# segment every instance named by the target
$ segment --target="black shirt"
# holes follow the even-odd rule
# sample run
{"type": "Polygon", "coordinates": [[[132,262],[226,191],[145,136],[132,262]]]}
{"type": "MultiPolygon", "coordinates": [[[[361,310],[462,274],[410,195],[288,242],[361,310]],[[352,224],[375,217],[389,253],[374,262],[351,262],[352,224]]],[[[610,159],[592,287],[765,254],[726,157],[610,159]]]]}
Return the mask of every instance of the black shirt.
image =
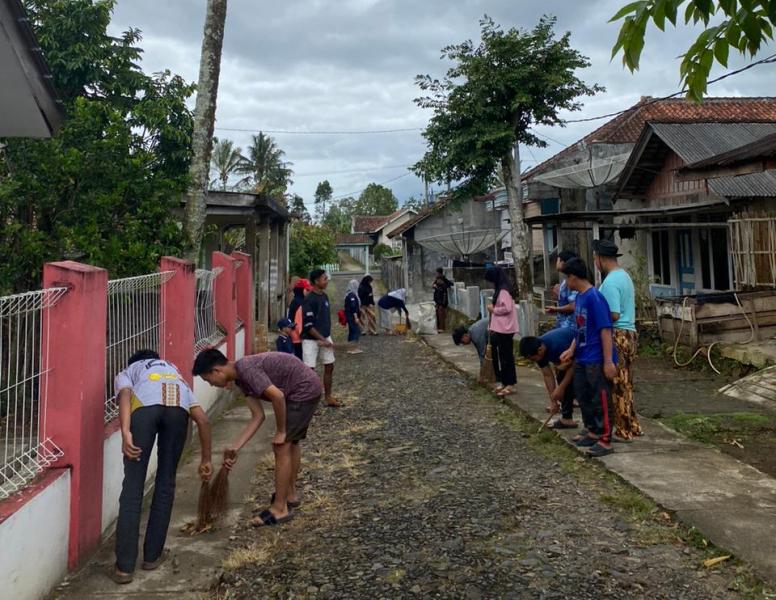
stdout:
{"type": "Polygon", "coordinates": [[[303,328],[302,339],[315,340],[309,333],[310,328],[315,328],[320,335],[327,339],[331,334],[331,323],[330,306],[328,296],[324,293],[316,293],[314,290],[307,295],[302,306],[303,316],[303,328]]]}
{"type": "Polygon", "coordinates": [[[433,286],[434,291],[433,296],[434,301],[437,306],[447,307],[449,303],[448,296],[448,289],[453,287],[454,284],[444,276],[435,280],[433,286]]]}
{"type": "Polygon", "coordinates": [[[362,306],[374,306],[375,302],[374,303],[373,289],[371,285],[367,283],[363,283],[359,285],[358,293],[359,299],[362,306]]]}

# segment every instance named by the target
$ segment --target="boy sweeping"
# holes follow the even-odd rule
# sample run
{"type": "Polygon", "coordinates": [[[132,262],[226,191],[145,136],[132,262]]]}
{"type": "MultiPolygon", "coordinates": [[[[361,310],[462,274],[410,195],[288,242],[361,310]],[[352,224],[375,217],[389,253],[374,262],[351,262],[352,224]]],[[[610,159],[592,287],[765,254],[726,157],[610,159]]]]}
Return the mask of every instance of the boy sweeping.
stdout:
{"type": "Polygon", "coordinates": [[[116,533],[116,563],[111,576],[116,583],[123,584],[132,582],[138,551],[138,542],[143,494],[149,460],[156,440],[158,462],[153,496],[145,537],[143,570],[156,570],[166,558],[163,552],[174,500],[176,471],[187,438],[189,417],[197,424],[201,445],[200,477],[206,482],[212,474],[210,426],[205,412],[197,403],[191,390],[175,366],[163,360],[153,350],[141,350],[130,357],[127,368],[116,376],[115,385],[119,403],[119,412],[124,460],[124,475],[116,533]]]}
{"type": "Polygon", "coordinates": [[[306,438],[307,430],[318,405],[323,390],[320,380],[314,371],[303,364],[293,355],[283,353],[271,352],[248,356],[235,362],[228,360],[219,350],[212,349],[201,352],[196,358],[193,372],[215,387],[226,387],[233,382],[242,390],[253,417],[229,449],[235,458],[225,459],[224,464],[229,470],[233,467],[238,452],[253,436],[265,420],[261,399],[271,403],[275,414],[276,430],[272,443],[275,456],[275,491],[272,495],[268,509],[264,510],[252,524],[258,526],[271,526],[289,521],[293,516],[291,509],[299,506],[299,498],[296,487],[296,483],[301,461],[300,441],[306,438]]]}

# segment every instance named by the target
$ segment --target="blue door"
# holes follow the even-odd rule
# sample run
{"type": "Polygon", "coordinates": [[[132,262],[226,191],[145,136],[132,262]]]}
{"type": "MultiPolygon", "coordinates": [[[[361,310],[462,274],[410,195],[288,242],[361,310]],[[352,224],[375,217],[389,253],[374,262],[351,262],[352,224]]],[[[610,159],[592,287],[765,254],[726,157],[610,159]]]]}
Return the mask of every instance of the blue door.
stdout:
{"type": "Polygon", "coordinates": [[[693,294],[695,290],[695,270],[693,256],[693,240],[691,230],[681,230],[677,232],[677,250],[678,264],[677,268],[679,281],[679,291],[681,295],[693,294]]]}

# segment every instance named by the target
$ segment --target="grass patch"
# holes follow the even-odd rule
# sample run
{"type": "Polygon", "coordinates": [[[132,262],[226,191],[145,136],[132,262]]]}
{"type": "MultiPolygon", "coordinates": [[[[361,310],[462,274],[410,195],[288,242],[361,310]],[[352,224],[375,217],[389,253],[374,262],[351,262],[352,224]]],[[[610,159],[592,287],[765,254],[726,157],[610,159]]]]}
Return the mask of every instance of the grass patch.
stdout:
{"type": "Polygon", "coordinates": [[[708,444],[712,444],[722,436],[733,434],[749,433],[760,430],[772,428],[773,424],[770,417],[759,413],[745,412],[733,412],[731,413],[714,413],[710,414],[690,413],[680,413],[663,420],[667,425],[691,439],[708,444]]]}
{"type": "Polygon", "coordinates": [[[604,493],[600,495],[601,500],[608,505],[626,513],[631,520],[644,520],[650,518],[657,508],[654,502],[635,490],[621,489],[616,494],[604,493]]]}
{"type": "Polygon", "coordinates": [[[222,563],[222,567],[228,571],[234,571],[249,565],[263,563],[270,559],[271,555],[270,544],[254,544],[248,547],[235,549],[229,553],[222,563]]]}

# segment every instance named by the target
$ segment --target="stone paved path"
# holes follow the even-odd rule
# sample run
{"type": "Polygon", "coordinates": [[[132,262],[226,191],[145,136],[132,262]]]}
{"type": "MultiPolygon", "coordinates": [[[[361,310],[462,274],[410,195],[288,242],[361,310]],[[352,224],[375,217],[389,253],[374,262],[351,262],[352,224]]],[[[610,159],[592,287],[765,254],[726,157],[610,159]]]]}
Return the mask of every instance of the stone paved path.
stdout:
{"type": "MultiPolygon", "coordinates": [[[[327,409],[315,418],[303,453],[302,504],[293,522],[276,529],[241,529],[235,534],[217,598],[594,598],[686,598],[709,599],[741,597],[732,589],[737,582],[735,566],[723,566],[718,572],[700,566],[707,555],[679,540],[680,530],[643,497],[559,443],[551,434],[534,435],[536,428],[439,361],[430,349],[399,337],[364,339],[365,354],[339,357],[334,387],[347,406],[340,410],[327,409]]],[[[264,508],[272,489],[270,460],[258,465],[255,488],[256,512],[264,508]]]]}

